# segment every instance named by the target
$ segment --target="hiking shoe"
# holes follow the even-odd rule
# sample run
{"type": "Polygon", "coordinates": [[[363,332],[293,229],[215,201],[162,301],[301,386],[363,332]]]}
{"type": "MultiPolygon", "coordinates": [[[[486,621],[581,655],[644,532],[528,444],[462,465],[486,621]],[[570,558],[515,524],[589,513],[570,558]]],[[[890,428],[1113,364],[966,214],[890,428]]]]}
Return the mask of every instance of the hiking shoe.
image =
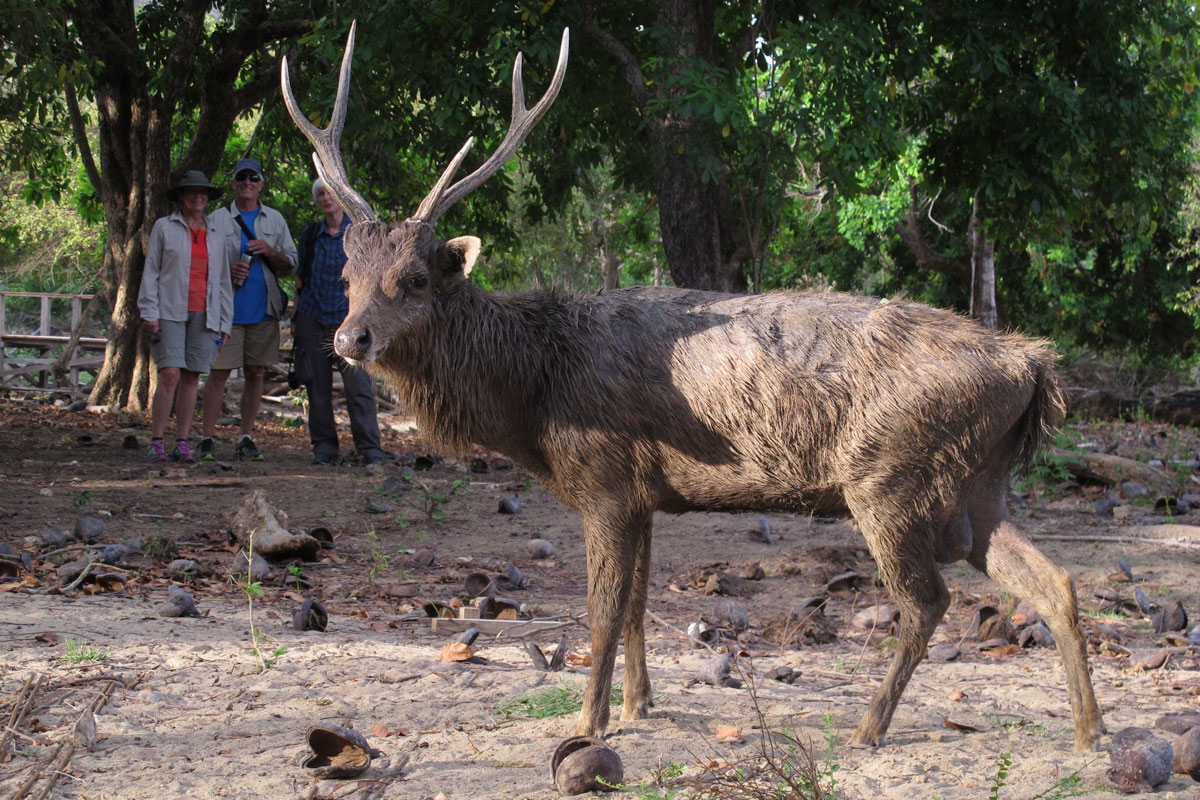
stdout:
{"type": "Polygon", "coordinates": [[[265,461],[265,455],[255,445],[251,437],[245,436],[238,441],[235,453],[238,460],[249,461],[265,461]]]}
{"type": "Polygon", "coordinates": [[[202,439],[199,445],[197,457],[199,461],[216,461],[214,440],[210,436],[202,439]]]}
{"type": "Polygon", "coordinates": [[[164,462],[168,461],[168,457],[164,450],[163,442],[160,440],[156,441],[151,441],[148,453],[148,462],[153,463],[164,462]]]}
{"type": "Polygon", "coordinates": [[[176,462],[181,463],[196,463],[196,458],[192,453],[187,442],[183,440],[177,440],[174,448],[171,454],[171,459],[176,462]]]}
{"type": "Polygon", "coordinates": [[[311,465],[328,466],[337,466],[340,460],[337,455],[323,454],[314,454],[311,461],[311,465]]]}

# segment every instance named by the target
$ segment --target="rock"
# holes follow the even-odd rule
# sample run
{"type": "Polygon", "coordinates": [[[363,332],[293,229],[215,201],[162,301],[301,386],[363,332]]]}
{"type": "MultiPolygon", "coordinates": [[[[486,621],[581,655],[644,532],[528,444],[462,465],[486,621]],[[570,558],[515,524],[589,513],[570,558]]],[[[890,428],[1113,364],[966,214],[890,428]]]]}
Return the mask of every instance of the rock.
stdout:
{"type": "Polygon", "coordinates": [[[523,588],[525,584],[524,577],[522,572],[517,565],[510,561],[505,564],[505,578],[508,582],[509,588],[518,589],[523,588]]]}
{"type": "Polygon", "coordinates": [[[1196,781],[1200,781],[1200,726],[1196,726],[1176,738],[1172,746],[1173,752],[1173,772],[1177,774],[1184,774],[1196,781]]]}
{"type": "Polygon", "coordinates": [[[825,616],[823,606],[802,609],[799,615],[785,612],[770,620],[763,626],[762,637],[772,643],[781,647],[803,647],[806,643],[819,644],[827,644],[837,640],[837,630],[833,623],[825,616]]]}
{"type": "Polygon", "coordinates": [[[1165,663],[1170,651],[1166,648],[1147,648],[1131,650],[1130,661],[1131,666],[1145,670],[1151,670],[1161,668],[1165,663]]]}
{"type": "Polygon", "coordinates": [[[1188,711],[1181,712],[1170,712],[1158,718],[1154,724],[1155,728],[1179,735],[1186,733],[1193,728],[1200,727],[1200,712],[1188,711]]]}
{"type": "Polygon", "coordinates": [[[755,540],[763,542],[767,544],[774,544],[774,540],[771,531],[771,526],[769,520],[763,516],[759,516],[756,529],[750,531],[750,537],[755,540]]]}
{"type": "Polygon", "coordinates": [[[748,597],[759,591],[759,587],[752,581],[727,573],[717,572],[710,575],[703,589],[704,594],[715,595],[722,595],[748,597]]]}
{"type": "Polygon", "coordinates": [[[1154,605],[1150,601],[1143,591],[1139,588],[1135,587],[1134,592],[1134,600],[1139,610],[1145,615],[1150,615],[1154,609],[1154,605]]]}
{"type": "Polygon", "coordinates": [[[1044,624],[1039,622],[1020,631],[1017,643],[1023,648],[1028,648],[1034,646],[1045,647],[1050,648],[1055,646],[1055,642],[1049,628],[1044,624]]]}
{"type": "Polygon", "coordinates": [[[81,399],[72,402],[64,407],[63,411],[75,413],[86,410],[88,406],[86,399],[81,399]]]}
{"type": "Polygon", "coordinates": [[[82,516],[76,522],[74,528],[74,537],[79,540],[85,543],[93,543],[104,534],[105,524],[104,520],[97,517],[89,516],[82,516]]]}
{"type": "Polygon", "coordinates": [[[536,559],[546,559],[553,558],[556,553],[554,545],[546,539],[530,539],[526,546],[527,551],[530,557],[536,559]]]}
{"type": "Polygon", "coordinates": [[[365,505],[365,509],[367,513],[374,514],[387,514],[394,513],[397,508],[391,503],[374,498],[367,498],[365,505]]]}
{"type": "Polygon", "coordinates": [[[87,567],[89,562],[85,560],[75,560],[64,564],[57,568],[57,573],[60,586],[65,586],[73,582],[87,567]]]}
{"type": "Polygon", "coordinates": [[[1026,601],[1021,601],[1010,617],[1012,621],[1016,626],[1021,627],[1038,624],[1042,621],[1040,615],[1034,606],[1026,601]]]}
{"type": "Polygon", "coordinates": [[[800,674],[790,666],[782,665],[773,668],[764,675],[764,679],[777,681],[791,685],[800,677],[800,674]]]}
{"type": "Polygon", "coordinates": [[[235,556],[231,564],[230,571],[236,576],[245,575],[248,571],[251,581],[258,581],[264,580],[270,575],[270,564],[256,552],[248,567],[247,560],[247,553],[241,549],[235,556]]]}
{"type": "Polygon", "coordinates": [[[1099,516],[1112,516],[1114,509],[1121,503],[1116,494],[1110,491],[1096,501],[1095,506],[1095,513],[1099,516]]]}
{"type": "Polygon", "coordinates": [[[1150,490],[1146,485],[1133,481],[1126,481],[1120,485],[1121,495],[1125,500],[1130,500],[1145,497],[1150,494],[1150,490]]]}
{"type": "Polygon", "coordinates": [[[927,656],[928,660],[934,663],[946,663],[954,661],[960,657],[961,653],[956,646],[949,644],[940,644],[929,648],[927,656]]]}
{"type": "Polygon", "coordinates": [[[988,617],[980,623],[977,636],[981,642],[993,639],[1003,639],[1010,643],[1015,643],[1017,639],[1016,630],[1011,620],[1005,615],[998,613],[988,617]]]}
{"type": "Polygon", "coordinates": [[[1112,515],[1115,520],[1124,520],[1133,518],[1136,512],[1135,507],[1127,505],[1119,505],[1112,509],[1112,515]]]}
{"type": "Polygon", "coordinates": [[[77,746],[89,750],[93,748],[97,739],[97,733],[94,713],[90,707],[85,709],[76,722],[72,734],[72,741],[77,746]]]}
{"type": "Polygon", "coordinates": [[[101,561],[105,564],[110,566],[115,565],[125,556],[129,553],[129,549],[127,545],[123,544],[111,544],[104,547],[101,556],[101,561]]]}
{"type": "Polygon", "coordinates": [[[891,633],[892,622],[898,621],[899,614],[891,605],[879,604],[858,612],[851,620],[851,627],[860,630],[873,630],[891,633]]]}
{"type": "Polygon", "coordinates": [[[1110,748],[1110,767],[1107,773],[1109,779],[1119,791],[1129,794],[1151,792],[1170,778],[1173,762],[1173,752],[1171,743],[1155,735],[1147,729],[1131,727],[1122,730],[1113,736],[1110,748]]]}
{"type": "Polygon", "coordinates": [[[245,547],[252,538],[255,554],[274,559],[298,558],[305,561],[312,561],[323,547],[318,540],[307,534],[291,534],[287,529],[287,514],[271,505],[263,489],[256,489],[243,498],[234,515],[231,526],[235,539],[245,547]]]}
{"type": "Polygon", "coordinates": [[[848,571],[835,576],[826,584],[826,591],[832,594],[837,594],[847,596],[852,596],[859,588],[860,577],[855,571],[848,571]]]}
{"type": "Polygon", "coordinates": [[[194,578],[202,575],[202,570],[199,564],[193,560],[189,559],[175,559],[168,564],[167,570],[169,575],[174,578],[189,577],[194,578]]]}
{"type": "Polygon", "coordinates": [[[414,554],[413,559],[414,563],[418,566],[425,567],[432,567],[436,562],[436,554],[434,550],[429,548],[425,548],[414,554]]]}
{"type": "Polygon", "coordinates": [[[40,535],[43,541],[52,548],[60,548],[66,545],[68,538],[64,532],[56,528],[47,528],[41,531],[40,535]]]}
{"type": "Polygon", "coordinates": [[[751,562],[743,567],[737,574],[737,577],[749,581],[760,581],[765,579],[766,573],[759,562],[751,562]]]}
{"type": "MultiPolygon", "coordinates": [[[[173,585],[168,587],[168,602],[179,609],[179,613],[177,616],[189,617],[195,617],[200,616],[197,610],[193,599],[188,592],[178,586],[173,585]]],[[[160,612],[160,616],[176,616],[171,614],[165,614],[160,612]]]]}
{"type": "Polygon", "coordinates": [[[1132,581],[1133,577],[1131,565],[1129,563],[1123,556],[1116,556],[1116,564],[1120,573],[1124,576],[1127,581],[1132,581]]]}
{"type": "Polygon", "coordinates": [[[732,660],[728,654],[720,654],[704,662],[697,674],[698,681],[717,687],[739,688],[742,683],[730,676],[732,660]]]}
{"type": "Polygon", "coordinates": [[[498,508],[498,513],[508,515],[515,515],[521,512],[522,505],[519,496],[515,496],[503,498],[499,501],[498,508]]]}
{"type": "Polygon", "coordinates": [[[1182,631],[1187,627],[1188,619],[1187,613],[1183,606],[1181,601],[1177,600],[1172,608],[1161,608],[1153,617],[1152,624],[1154,632],[1159,633],[1182,631]]]}
{"type": "Polygon", "coordinates": [[[721,600],[714,607],[713,613],[716,620],[719,625],[730,627],[735,633],[739,633],[749,628],[749,619],[746,610],[739,604],[731,600],[721,600]]]}

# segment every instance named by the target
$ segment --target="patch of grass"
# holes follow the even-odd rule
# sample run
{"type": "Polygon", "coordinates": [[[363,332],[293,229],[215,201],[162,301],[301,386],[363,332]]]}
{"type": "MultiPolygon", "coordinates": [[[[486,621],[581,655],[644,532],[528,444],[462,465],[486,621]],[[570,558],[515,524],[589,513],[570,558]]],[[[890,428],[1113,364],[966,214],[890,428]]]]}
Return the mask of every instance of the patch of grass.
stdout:
{"type": "Polygon", "coordinates": [[[140,545],[143,552],[152,558],[162,560],[178,558],[178,547],[173,537],[157,534],[143,535],[140,539],[140,545]]]}
{"type": "Polygon", "coordinates": [[[71,638],[66,638],[66,653],[57,660],[61,663],[66,664],[101,663],[108,660],[111,656],[111,648],[96,648],[82,641],[77,641],[71,638]]]}
{"type": "Polygon", "coordinates": [[[1082,613],[1094,619],[1108,623],[1127,622],[1130,618],[1120,611],[1116,610],[1111,610],[1103,611],[1099,610],[1083,609],[1082,613]]]}
{"type": "MultiPolygon", "coordinates": [[[[508,719],[542,719],[570,715],[581,711],[583,694],[581,690],[564,687],[552,689],[498,705],[496,709],[508,719]]],[[[614,684],[610,692],[609,705],[623,705],[623,687],[619,684],[614,684]]]]}
{"type": "Polygon", "coordinates": [[[89,490],[84,490],[72,500],[75,506],[81,507],[92,503],[93,499],[93,493],[89,490]]]}
{"type": "MultiPolygon", "coordinates": [[[[1089,788],[1081,788],[1082,779],[1081,773],[1089,764],[1060,779],[1047,789],[1031,797],[1027,800],[1063,800],[1101,792],[1109,792],[1113,790],[1101,787],[1089,788]]],[[[1001,790],[1007,784],[1007,780],[1014,762],[1011,753],[1003,753],[999,759],[996,774],[992,781],[987,800],[1000,800],[1001,790]]]]}

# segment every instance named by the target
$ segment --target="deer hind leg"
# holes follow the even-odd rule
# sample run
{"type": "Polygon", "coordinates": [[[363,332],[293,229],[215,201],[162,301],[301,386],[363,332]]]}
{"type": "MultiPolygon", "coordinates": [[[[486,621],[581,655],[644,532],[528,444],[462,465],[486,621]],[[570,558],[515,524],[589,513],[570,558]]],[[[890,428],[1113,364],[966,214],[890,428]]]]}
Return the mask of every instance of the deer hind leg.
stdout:
{"type": "Polygon", "coordinates": [[[576,735],[603,736],[609,720],[609,698],[616,655],[633,585],[637,546],[644,528],[648,535],[649,514],[642,520],[633,519],[628,509],[613,508],[601,513],[585,513],[583,521],[588,566],[588,610],[592,649],[592,665],[579,719],[575,731],[576,735]]]}
{"type": "Polygon", "coordinates": [[[968,560],[974,567],[984,572],[1002,588],[1032,603],[1051,630],[1063,661],[1075,727],[1075,752],[1094,751],[1104,727],[1090,678],[1085,643],[1079,627],[1077,602],[1074,584],[1066,571],[1052,562],[1034,546],[1008,518],[1002,481],[992,480],[980,494],[969,501],[968,511],[976,537],[973,551],[968,560]]]}
{"type": "Polygon", "coordinates": [[[881,743],[903,692],[917,665],[924,656],[928,642],[951,602],[936,563],[931,525],[913,524],[897,529],[894,520],[904,519],[898,512],[888,519],[876,509],[856,509],[851,503],[851,509],[865,536],[882,578],[900,613],[899,641],[886,677],[870,702],[867,710],[851,739],[852,744],[876,746],[881,743]]]}
{"type": "Polygon", "coordinates": [[[621,720],[633,720],[645,718],[652,703],[651,686],[646,665],[644,619],[648,590],[648,583],[651,554],[651,524],[648,518],[636,539],[633,582],[624,623],[624,658],[625,662],[624,685],[624,700],[621,720]]]}

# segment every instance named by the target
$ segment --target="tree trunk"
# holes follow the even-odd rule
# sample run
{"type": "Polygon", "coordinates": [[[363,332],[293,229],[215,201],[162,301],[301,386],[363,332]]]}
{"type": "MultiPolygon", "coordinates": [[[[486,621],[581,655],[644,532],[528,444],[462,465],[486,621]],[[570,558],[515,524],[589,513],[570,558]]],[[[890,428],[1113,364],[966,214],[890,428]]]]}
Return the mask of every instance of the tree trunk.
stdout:
{"type": "Polygon", "coordinates": [[[970,315],[981,322],[986,327],[994,329],[998,327],[995,281],[994,243],[987,238],[978,215],[978,198],[972,203],[972,211],[968,228],[968,239],[971,255],[971,292],[970,315]]]}
{"type": "Polygon", "coordinates": [[[601,246],[600,252],[603,268],[603,289],[607,291],[616,289],[620,287],[620,260],[614,251],[604,242],[601,246]]]}
{"type": "Polygon", "coordinates": [[[697,159],[705,134],[704,125],[714,124],[655,110],[683,97],[689,90],[680,78],[699,60],[717,67],[716,0],[655,0],[655,19],[665,33],[659,40],[660,71],[648,76],[629,47],[595,22],[590,3],[584,2],[583,29],[613,55],[634,97],[635,105],[646,120],[646,134],[658,155],[654,182],[659,211],[660,231],[670,276],[677,286],[742,293],[747,287],[743,266],[747,250],[739,245],[740,228],[735,223],[733,204],[722,173],[706,184],[697,170],[697,159]]]}

